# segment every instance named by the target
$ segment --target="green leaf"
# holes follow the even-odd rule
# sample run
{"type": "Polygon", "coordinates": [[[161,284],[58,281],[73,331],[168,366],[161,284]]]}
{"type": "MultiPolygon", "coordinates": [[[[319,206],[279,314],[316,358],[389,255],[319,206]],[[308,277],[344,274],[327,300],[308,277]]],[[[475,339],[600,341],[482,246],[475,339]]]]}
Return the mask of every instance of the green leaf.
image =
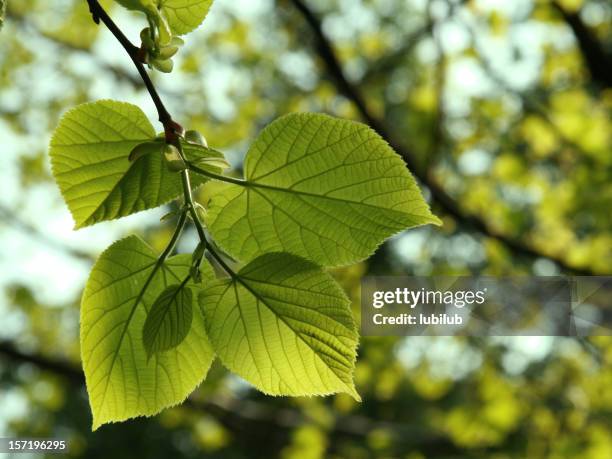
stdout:
{"type": "MultiPolygon", "coordinates": [[[[64,115],[55,131],[50,144],[50,152],[53,174],[78,228],[88,226],[101,221],[114,219],[147,209],[159,206],[180,195],[182,191],[180,176],[167,170],[160,154],[147,154],[132,162],[127,159],[130,154],[139,144],[148,143],[155,139],[155,132],[150,122],[138,107],[130,104],[108,100],[78,105],[64,115]]],[[[196,186],[205,181],[194,175],[192,183],[196,186]]]]}
{"type": "MultiPolygon", "coordinates": [[[[93,431],[104,423],[120,421],[139,416],[151,416],[165,408],[182,402],[204,378],[215,356],[207,338],[202,318],[199,314],[194,316],[192,325],[185,339],[173,349],[154,355],[148,360],[142,338],[144,324],[151,307],[158,296],[168,285],[180,282],[188,275],[190,264],[190,255],[181,255],[170,258],[154,275],[146,288],[144,288],[156,264],[156,257],[151,248],[134,235],[112,244],[99,258],[93,268],[84,291],[81,307],[81,353],[93,418],[93,431]]],[[[209,264],[202,266],[207,283],[215,278],[209,264]]]]}
{"type": "Polygon", "coordinates": [[[148,356],[174,348],[180,344],[188,335],[192,322],[193,317],[192,294],[190,289],[183,284],[175,284],[166,288],[159,296],[148,313],[143,329],[142,339],[148,356]]]}
{"type": "Polygon", "coordinates": [[[178,149],[173,145],[166,144],[164,147],[163,152],[167,167],[170,171],[175,172],[179,172],[186,169],[187,165],[180,154],[178,149]]]}
{"type": "Polygon", "coordinates": [[[147,155],[154,153],[160,153],[164,145],[158,141],[152,141],[150,142],[145,142],[138,145],[132,149],[128,157],[128,161],[135,161],[147,155]]]}
{"type": "Polygon", "coordinates": [[[200,295],[200,302],[211,343],[225,366],[267,394],[278,395],[323,395],[344,391],[359,400],[352,378],[358,338],[350,309],[350,303],[341,288],[330,275],[311,262],[287,253],[270,253],[257,258],[247,265],[232,279],[219,280],[212,284],[206,284],[200,295]]]}
{"type": "Polygon", "coordinates": [[[171,73],[173,69],[174,64],[172,60],[170,59],[154,59],[150,61],[151,65],[156,69],[164,73],[171,73]]]}
{"type": "Polygon", "coordinates": [[[320,114],[291,114],[275,121],[263,130],[249,150],[245,162],[246,186],[224,184],[210,202],[207,223],[216,241],[237,258],[246,261],[268,251],[287,251],[312,260],[321,265],[332,266],[352,263],[368,257],[384,239],[404,229],[429,223],[441,224],[431,213],[414,180],[402,160],[379,135],[365,125],[320,114]]]}
{"type": "Polygon", "coordinates": [[[189,142],[182,143],[184,149],[189,152],[189,154],[192,163],[201,169],[203,169],[213,173],[220,173],[224,170],[230,167],[230,165],[227,161],[222,153],[209,147],[189,142]]]}
{"type": "Polygon", "coordinates": [[[202,22],[206,16],[214,0],[115,0],[128,9],[144,12],[154,20],[160,11],[173,33],[177,35],[183,35],[197,28],[202,22]]]}
{"type": "Polygon", "coordinates": [[[205,147],[209,147],[205,138],[199,131],[195,130],[186,130],[184,137],[187,142],[205,147]]]}
{"type": "Polygon", "coordinates": [[[166,18],[169,25],[173,33],[179,35],[183,35],[196,29],[204,20],[214,0],[160,0],[161,8],[163,14],[166,18]]]}

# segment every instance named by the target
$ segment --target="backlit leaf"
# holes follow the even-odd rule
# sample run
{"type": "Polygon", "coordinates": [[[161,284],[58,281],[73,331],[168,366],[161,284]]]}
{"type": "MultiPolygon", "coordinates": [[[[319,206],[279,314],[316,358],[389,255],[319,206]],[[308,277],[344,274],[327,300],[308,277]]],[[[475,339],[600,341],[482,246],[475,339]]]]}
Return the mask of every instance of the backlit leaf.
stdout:
{"type": "Polygon", "coordinates": [[[202,22],[206,16],[214,0],[115,0],[128,9],[145,12],[149,16],[155,16],[159,14],[160,10],[163,17],[168,24],[172,32],[177,35],[182,35],[196,29],[202,22]]]}
{"type": "MultiPolygon", "coordinates": [[[[188,334],[177,347],[154,355],[148,360],[142,338],[144,324],[151,307],[162,291],[170,285],[183,281],[189,272],[190,255],[180,255],[168,259],[147,284],[156,263],[156,257],[151,248],[136,236],[130,236],[113,244],[100,256],[92,270],[83,295],[81,306],[81,353],[90,403],[93,414],[93,430],[105,423],[120,421],[133,417],[154,415],[164,408],[181,403],[204,378],[212,362],[214,355],[207,338],[202,318],[199,314],[195,315],[188,334]]],[[[207,283],[214,278],[210,265],[204,264],[202,268],[207,283]]]]}
{"type": "Polygon", "coordinates": [[[312,260],[321,265],[332,266],[352,263],[368,257],[384,239],[404,229],[429,223],[440,224],[439,220],[431,213],[414,180],[402,160],[379,135],[365,125],[320,114],[291,114],[275,121],[263,130],[249,150],[245,162],[245,186],[226,184],[212,197],[208,214],[208,224],[216,241],[236,258],[247,261],[263,253],[274,251],[290,252],[312,260]]]}
{"type": "Polygon", "coordinates": [[[176,347],[184,340],[190,329],[193,317],[192,294],[191,290],[182,284],[174,284],[165,289],[157,298],[147,316],[143,329],[142,335],[144,346],[148,356],[163,351],[176,347]]]}
{"type": "Polygon", "coordinates": [[[358,338],[350,309],[350,303],[341,288],[330,275],[309,261],[287,253],[270,253],[257,258],[240,270],[236,277],[205,285],[200,297],[200,302],[211,343],[224,365],[267,394],[280,395],[321,395],[339,392],[345,392],[359,399],[352,380],[358,338]]]}
{"type": "MultiPolygon", "coordinates": [[[[155,140],[155,131],[144,113],[136,105],[108,100],[78,105],[64,115],[54,133],[50,146],[50,152],[53,174],[78,228],[88,226],[104,220],[110,220],[161,205],[180,195],[182,191],[180,175],[167,170],[160,154],[147,154],[132,162],[127,159],[134,148],[143,143],[155,140]]],[[[193,176],[193,186],[203,183],[202,178],[193,176]]]]}
{"type": "Polygon", "coordinates": [[[179,35],[185,34],[197,28],[205,18],[214,0],[161,0],[160,2],[163,13],[173,33],[179,35]]]}

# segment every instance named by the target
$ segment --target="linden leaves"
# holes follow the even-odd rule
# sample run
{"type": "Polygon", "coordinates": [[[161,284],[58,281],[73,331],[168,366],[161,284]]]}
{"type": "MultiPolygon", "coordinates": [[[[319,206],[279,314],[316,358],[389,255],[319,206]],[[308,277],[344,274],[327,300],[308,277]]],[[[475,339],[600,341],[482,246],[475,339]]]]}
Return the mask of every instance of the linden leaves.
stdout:
{"type": "Polygon", "coordinates": [[[351,313],[350,302],[340,287],[329,274],[313,263],[287,253],[270,253],[257,258],[245,266],[233,278],[219,280],[204,288],[200,296],[200,304],[210,339],[224,365],[264,392],[275,395],[323,395],[343,391],[359,399],[352,380],[358,337],[351,313]]]}
{"type": "MultiPolygon", "coordinates": [[[[171,284],[183,282],[189,272],[190,258],[187,254],[171,257],[160,268],[156,269],[157,257],[149,246],[135,235],[112,244],[99,258],[92,269],[82,297],[80,335],[82,360],[93,417],[93,430],[105,423],[125,420],[133,417],[154,415],[165,408],[182,402],[204,378],[214,358],[214,352],[208,341],[201,315],[195,314],[183,339],[175,347],[150,355],[143,339],[143,330],[152,313],[156,313],[158,299],[171,284]]],[[[214,278],[211,268],[207,264],[205,277],[211,282],[214,278]]],[[[186,300],[192,301],[191,294],[186,300]]],[[[193,284],[184,288],[194,288],[193,284]]]]}
{"type": "MultiPolygon", "coordinates": [[[[245,159],[245,181],[222,175],[228,165],[222,153],[210,148],[200,132],[183,129],[165,113],[164,136],[157,136],[145,114],[135,105],[107,100],[77,106],[63,116],[49,144],[53,174],[71,213],[77,229],[163,205],[173,199],[180,199],[176,229],[160,256],[136,236],[130,236],[111,245],[97,260],[87,281],[81,304],[81,353],[95,431],[102,424],[151,415],[183,401],[205,377],[215,356],[228,368],[265,393],[277,395],[324,395],[343,391],[360,400],[353,381],[358,336],[347,296],[323,267],[350,264],[369,256],[384,239],[406,228],[439,221],[430,212],[405,164],[377,134],[364,125],[317,114],[296,114],[277,119],[258,136],[245,159]],[[171,256],[189,217],[194,223],[200,240],[191,255],[171,256]],[[206,209],[194,199],[194,188],[210,179],[222,182],[206,209]],[[228,276],[217,279],[207,259],[213,259],[228,276]],[[236,270],[225,261],[225,257],[244,265],[236,270]]],[[[184,42],[179,36],[194,30],[207,14],[213,0],[115,0],[123,6],[146,14],[148,26],[141,30],[137,66],[144,64],[163,72],[172,72],[173,57],[184,42]]],[[[101,20],[121,42],[116,26],[97,2],[89,2],[95,21],[101,20]]],[[[140,73],[159,110],[152,84],[139,66],[140,73]]]]}
{"type": "Polygon", "coordinates": [[[353,263],[369,256],[384,239],[404,229],[429,223],[440,224],[439,220],[431,213],[406,165],[379,135],[365,125],[320,114],[302,113],[281,117],[264,129],[251,147],[245,159],[245,183],[241,186],[229,183],[211,199],[207,222],[217,243],[238,259],[247,261],[258,255],[272,251],[289,251],[324,266],[335,266],[353,263]]]}
{"type": "Polygon", "coordinates": [[[168,27],[168,33],[178,35],[182,35],[192,31],[200,25],[206,16],[212,4],[212,0],[115,0],[127,9],[144,12],[151,21],[155,23],[161,23],[163,28],[168,27]]]}
{"type": "Polygon", "coordinates": [[[172,58],[184,43],[180,36],[192,31],[197,28],[206,16],[212,4],[212,0],[115,0],[120,4],[128,9],[145,13],[149,27],[144,28],[140,33],[141,43],[141,50],[143,61],[150,67],[169,74],[173,68],[172,58]]]}
{"type": "Polygon", "coordinates": [[[183,401],[204,378],[215,356],[228,368],[265,393],[277,395],[321,395],[344,392],[359,400],[353,381],[358,336],[347,296],[323,267],[349,264],[369,256],[384,239],[406,228],[439,221],[430,212],[405,164],[377,134],[364,125],[319,114],[292,114],[278,119],[261,132],[245,158],[245,181],[221,175],[227,165],[221,152],[211,149],[197,132],[190,130],[180,142],[180,149],[156,137],[152,126],[138,106],[113,101],[100,101],[78,106],[63,116],[52,138],[50,153],[54,176],[78,228],[156,207],[182,195],[186,183],[196,186],[210,179],[221,181],[203,214],[213,241],[202,238],[193,254],[168,257],[195,202],[181,205],[178,228],[167,250],[159,257],[136,235],[116,242],[101,255],[92,270],[83,295],[81,309],[81,352],[95,428],[102,424],[154,413],[183,401]],[[229,276],[217,279],[204,255],[208,251],[229,276]],[[225,263],[220,248],[244,265],[235,271],[225,263]],[[180,180],[190,174],[191,181],[180,180]]]}
{"type": "MultiPolygon", "coordinates": [[[[160,159],[164,143],[161,139],[156,139],[153,127],[142,111],[135,105],[109,100],[78,105],[63,116],[51,139],[50,152],[53,175],[76,223],[76,229],[106,220],[110,220],[162,205],[182,194],[181,176],[170,171],[160,159]],[[148,150],[139,156],[130,158],[130,153],[142,151],[143,147],[148,150]]],[[[222,154],[193,144],[184,144],[186,157],[200,163],[205,159],[216,160],[205,167],[212,172],[221,172],[224,167],[222,154]]],[[[197,186],[205,181],[202,176],[194,177],[193,185],[197,186]]]]}

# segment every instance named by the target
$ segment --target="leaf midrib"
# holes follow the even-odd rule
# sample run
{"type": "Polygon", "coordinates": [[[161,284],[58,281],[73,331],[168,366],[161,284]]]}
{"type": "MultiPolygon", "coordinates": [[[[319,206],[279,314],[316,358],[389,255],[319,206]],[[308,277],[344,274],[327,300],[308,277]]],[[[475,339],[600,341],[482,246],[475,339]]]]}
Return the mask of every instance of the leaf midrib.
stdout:
{"type": "MultiPolygon", "coordinates": [[[[159,266],[157,261],[152,264],[153,270],[143,285],[143,286],[131,309],[121,334],[111,361],[102,397],[100,404],[103,405],[108,391],[108,385],[110,381],[115,363],[131,321],[132,320],[138,305],[142,300],[147,290],[149,285],[159,270],[156,266],[159,266]]],[[[178,281],[178,278],[163,262],[160,266],[162,270],[168,270],[178,281]]]]}
{"type": "MultiPolygon", "coordinates": [[[[257,182],[245,180],[242,185],[246,188],[248,193],[250,187],[268,189],[273,191],[306,196],[334,201],[348,204],[359,205],[379,210],[384,209],[384,210],[404,215],[411,215],[420,216],[422,215],[411,214],[386,207],[382,207],[367,203],[358,201],[354,201],[342,198],[333,197],[309,192],[278,187],[272,185],[262,184],[257,182]]],[[[395,192],[398,190],[393,190],[388,192],[391,193],[395,192]]]]}
{"type": "Polygon", "coordinates": [[[299,332],[294,329],[281,315],[277,314],[273,307],[266,303],[265,299],[256,292],[239,274],[235,274],[231,277],[236,281],[239,282],[255,297],[257,301],[265,305],[268,310],[273,313],[275,317],[279,318],[299,339],[303,343],[313,352],[317,359],[331,371],[341,384],[343,384],[350,392],[352,388],[347,385],[325,361],[319,356],[317,351],[301,336],[299,332]]]}
{"type": "MultiPolygon", "coordinates": [[[[169,307],[163,308],[165,309],[162,316],[162,320],[159,322],[161,327],[161,325],[170,311],[172,303],[176,301],[178,297],[183,291],[186,287],[185,282],[180,284],[176,284],[172,285],[177,287],[172,294],[170,299],[167,303],[169,307]]],[[[159,334],[159,326],[156,331],[156,338],[159,334]]],[[[167,287],[166,286],[166,290],[172,287],[173,286],[167,287]]],[[[155,338],[154,342],[157,340],[155,338]]]]}
{"type": "MultiPolygon", "coordinates": [[[[124,171],[119,179],[115,183],[111,189],[106,193],[106,197],[100,201],[100,202],[79,225],[79,228],[87,224],[97,212],[101,209],[104,204],[112,194],[116,191],[127,175],[139,161],[130,162],[128,168],[124,171]]],[[[139,160],[144,160],[149,158],[144,157],[139,160]]],[[[103,190],[99,192],[106,192],[103,190]]],[[[158,195],[159,193],[159,187],[158,188],[158,195]]]]}

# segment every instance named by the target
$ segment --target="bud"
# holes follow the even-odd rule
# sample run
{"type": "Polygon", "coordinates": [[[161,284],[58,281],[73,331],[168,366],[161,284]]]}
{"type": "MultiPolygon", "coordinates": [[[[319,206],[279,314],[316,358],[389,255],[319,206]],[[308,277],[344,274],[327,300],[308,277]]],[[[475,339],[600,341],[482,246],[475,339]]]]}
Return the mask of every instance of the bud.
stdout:
{"type": "Polygon", "coordinates": [[[187,166],[185,162],[181,156],[178,150],[174,145],[166,144],[163,150],[164,157],[166,161],[167,166],[170,171],[177,172],[181,171],[187,168],[187,166]]]}
{"type": "Polygon", "coordinates": [[[151,29],[148,27],[143,29],[140,33],[140,35],[141,41],[145,49],[149,51],[150,50],[154,49],[155,45],[154,40],[152,36],[151,29]]]}
{"type": "Polygon", "coordinates": [[[173,61],[169,59],[154,59],[151,61],[151,65],[158,70],[165,73],[169,73],[172,71],[173,67],[173,61]]]}
{"type": "Polygon", "coordinates": [[[204,169],[211,169],[209,168],[224,170],[230,168],[230,164],[222,157],[201,157],[192,162],[193,164],[204,169]]]}
{"type": "Polygon", "coordinates": [[[204,243],[200,242],[197,246],[192,255],[192,265],[199,265],[200,262],[204,254],[205,247],[204,243]]]}
{"type": "Polygon", "coordinates": [[[195,130],[187,130],[185,133],[184,137],[187,142],[194,144],[201,145],[205,147],[208,147],[207,142],[203,135],[199,132],[195,130]]]}
{"type": "Polygon", "coordinates": [[[191,266],[190,269],[190,275],[192,279],[195,283],[201,283],[202,279],[201,272],[199,266],[191,266]]]}
{"type": "Polygon", "coordinates": [[[155,21],[158,27],[158,42],[160,46],[166,46],[170,44],[172,39],[172,33],[170,28],[166,20],[160,12],[156,16],[155,21]]]}
{"type": "Polygon", "coordinates": [[[184,45],[184,40],[177,36],[173,36],[170,42],[170,45],[173,46],[179,47],[184,45]]]}
{"type": "Polygon", "coordinates": [[[190,274],[194,282],[199,283],[202,281],[200,268],[201,262],[204,256],[204,252],[206,247],[205,243],[200,242],[197,246],[192,255],[192,260],[190,270],[190,274]]]}
{"type": "Polygon", "coordinates": [[[200,204],[196,202],[194,207],[197,215],[200,221],[203,222],[206,220],[207,214],[207,210],[200,204]]]}
{"type": "Polygon", "coordinates": [[[159,52],[159,57],[162,59],[169,59],[175,55],[178,51],[179,48],[175,46],[167,46],[162,48],[159,52]]]}

